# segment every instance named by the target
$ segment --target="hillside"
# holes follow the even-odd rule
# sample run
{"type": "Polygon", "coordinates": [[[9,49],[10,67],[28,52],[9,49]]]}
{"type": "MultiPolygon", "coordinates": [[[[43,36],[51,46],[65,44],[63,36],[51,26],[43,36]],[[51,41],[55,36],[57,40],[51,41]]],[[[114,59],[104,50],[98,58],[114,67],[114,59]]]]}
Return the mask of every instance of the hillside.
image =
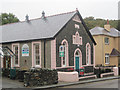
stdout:
{"type": "MultiPolygon", "coordinates": [[[[87,17],[85,18],[84,19],[84,20],[88,28],[91,29],[97,26],[104,27],[105,24],[107,24],[107,20],[103,19],[98,19],[100,18],[95,19],[94,17],[87,17]]],[[[110,23],[111,27],[113,27],[117,29],[118,29],[118,20],[109,20],[109,25],[110,23]]]]}

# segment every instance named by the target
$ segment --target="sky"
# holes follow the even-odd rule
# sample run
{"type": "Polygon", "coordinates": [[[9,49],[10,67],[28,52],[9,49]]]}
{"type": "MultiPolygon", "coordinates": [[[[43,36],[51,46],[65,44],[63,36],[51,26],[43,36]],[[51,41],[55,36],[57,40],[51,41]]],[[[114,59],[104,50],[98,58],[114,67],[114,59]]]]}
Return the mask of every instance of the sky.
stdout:
{"type": "Polygon", "coordinates": [[[44,11],[46,16],[54,15],[56,14],[70,12],[76,10],[77,7],[79,11],[83,18],[87,17],[92,16],[96,18],[108,19],[113,20],[115,19],[116,21],[118,18],[118,3],[120,0],[0,0],[0,13],[12,13],[17,16],[20,21],[24,21],[25,19],[26,14],[28,14],[30,19],[40,18],[42,14],[41,15],[42,11],[44,11]]]}

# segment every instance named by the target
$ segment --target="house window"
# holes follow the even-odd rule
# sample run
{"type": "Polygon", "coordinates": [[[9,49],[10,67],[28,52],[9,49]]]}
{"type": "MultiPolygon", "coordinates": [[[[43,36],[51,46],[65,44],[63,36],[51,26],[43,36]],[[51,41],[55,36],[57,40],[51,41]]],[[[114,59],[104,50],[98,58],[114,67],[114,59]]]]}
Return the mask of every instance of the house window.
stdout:
{"type": "Polygon", "coordinates": [[[105,37],[105,44],[109,44],[109,38],[105,37]]]}
{"type": "Polygon", "coordinates": [[[18,46],[16,46],[18,45],[14,46],[15,54],[15,65],[18,65],[18,46]]]}
{"type": "Polygon", "coordinates": [[[109,64],[109,54],[105,54],[105,64],[109,64]]]}
{"type": "Polygon", "coordinates": [[[35,66],[40,66],[40,44],[39,43],[35,43],[34,46],[34,58],[35,66]]]}
{"type": "Polygon", "coordinates": [[[91,52],[90,44],[88,42],[86,45],[86,65],[89,65],[90,63],[91,55],[90,51],[91,52]]]}
{"type": "Polygon", "coordinates": [[[14,62],[15,66],[19,66],[19,48],[18,44],[14,44],[13,47],[13,51],[15,55],[14,60],[14,62]]]}
{"type": "Polygon", "coordinates": [[[67,48],[66,45],[67,47],[66,42],[63,43],[64,49],[64,53],[63,62],[63,66],[66,66],[66,51],[67,53],[66,48],[67,48]]]}
{"type": "Polygon", "coordinates": [[[61,63],[62,65],[60,66],[64,67],[68,66],[68,44],[67,40],[64,39],[61,44],[63,45],[63,47],[64,57],[61,57],[61,63]]]}
{"type": "Polygon", "coordinates": [[[82,37],[80,37],[78,32],[77,31],[75,35],[73,35],[73,44],[77,44],[82,45],[82,37]]]}

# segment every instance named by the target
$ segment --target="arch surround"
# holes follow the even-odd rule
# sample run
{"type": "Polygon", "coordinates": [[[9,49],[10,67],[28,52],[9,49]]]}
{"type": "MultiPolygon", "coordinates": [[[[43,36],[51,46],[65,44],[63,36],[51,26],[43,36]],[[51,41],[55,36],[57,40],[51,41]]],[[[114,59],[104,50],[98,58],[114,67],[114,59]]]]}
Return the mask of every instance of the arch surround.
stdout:
{"type": "Polygon", "coordinates": [[[68,52],[68,42],[65,38],[61,43],[61,45],[65,44],[65,65],[63,65],[63,57],[61,57],[61,65],[62,67],[66,67],[70,65],[67,64],[69,63],[68,52]]]}
{"type": "Polygon", "coordinates": [[[78,47],[74,52],[74,67],[77,67],[75,65],[76,61],[76,57],[79,57],[79,68],[82,67],[82,53],[80,49],[78,47]],[[76,54],[79,53],[78,55],[76,54]]]}
{"type": "Polygon", "coordinates": [[[88,42],[86,45],[86,65],[91,65],[91,46],[88,42]],[[88,62],[88,63],[87,64],[87,62],[88,62]]]}

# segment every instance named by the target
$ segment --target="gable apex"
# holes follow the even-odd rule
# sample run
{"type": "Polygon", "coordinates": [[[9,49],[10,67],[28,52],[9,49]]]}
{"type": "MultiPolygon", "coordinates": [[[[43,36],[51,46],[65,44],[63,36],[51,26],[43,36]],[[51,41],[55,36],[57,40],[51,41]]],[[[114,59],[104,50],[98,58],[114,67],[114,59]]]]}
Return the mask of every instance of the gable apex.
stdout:
{"type": "Polygon", "coordinates": [[[76,14],[73,18],[72,20],[77,22],[81,23],[81,21],[78,15],[76,14]]]}

